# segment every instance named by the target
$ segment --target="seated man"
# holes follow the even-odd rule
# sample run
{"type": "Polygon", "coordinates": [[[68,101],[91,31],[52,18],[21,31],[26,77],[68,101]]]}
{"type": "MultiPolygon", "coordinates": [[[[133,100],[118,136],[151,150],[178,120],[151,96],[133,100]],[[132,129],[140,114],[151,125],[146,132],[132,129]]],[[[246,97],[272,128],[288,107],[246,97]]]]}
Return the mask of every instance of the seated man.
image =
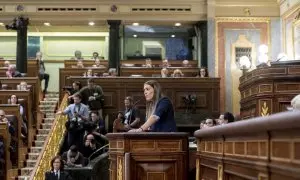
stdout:
{"type": "Polygon", "coordinates": [[[187,60],[183,60],[182,63],[182,67],[189,67],[190,65],[189,66],[189,61],[187,60]]]}
{"type": "Polygon", "coordinates": [[[9,133],[12,135],[14,135],[15,131],[15,129],[12,125],[8,120],[6,116],[6,115],[5,111],[0,109],[0,123],[7,123],[9,128],[9,133]]]}
{"type": "Polygon", "coordinates": [[[145,61],[145,65],[142,66],[145,66],[147,68],[152,68],[153,67],[152,62],[153,61],[149,58],[148,57],[145,61]]]}
{"type": "Polygon", "coordinates": [[[105,134],[105,123],[104,121],[97,111],[92,111],[91,114],[91,122],[95,125],[96,129],[95,127],[95,132],[99,133],[100,134],[105,134]]]}
{"type": "Polygon", "coordinates": [[[168,60],[166,59],[164,60],[163,60],[161,65],[159,65],[163,68],[167,68],[172,66],[170,65],[168,60]]]}
{"type": "Polygon", "coordinates": [[[18,71],[16,70],[16,66],[14,65],[9,65],[8,70],[6,72],[6,76],[9,78],[18,77],[22,77],[22,74],[18,71]]]}
{"type": "Polygon", "coordinates": [[[218,125],[222,125],[227,124],[233,122],[234,122],[235,119],[232,113],[228,112],[223,113],[225,114],[221,114],[217,120],[218,125]]]}
{"type": "Polygon", "coordinates": [[[116,68],[110,68],[108,71],[110,77],[116,77],[117,76],[117,72],[116,68]]]}
{"type": "Polygon", "coordinates": [[[141,122],[140,117],[140,113],[137,107],[134,106],[137,105],[133,103],[133,101],[132,97],[129,96],[125,98],[124,103],[125,107],[124,116],[124,121],[121,123],[125,126],[122,127],[121,125],[119,128],[116,128],[117,131],[126,131],[126,132],[133,128],[138,128],[141,122]]]}
{"type": "Polygon", "coordinates": [[[46,93],[47,93],[47,90],[49,82],[49,74],[45,73],[45,67],[42,55],[42,52],[37,52],[36,55],[36,59],[38,60],[39,64],[39,77],[40,81],[45,80],[44,88],[43,92],[46,93]]]}
{"type": "Polygon", "coordinates": [[[298,111],[300,110],[300,94],[296,96],[291,100],[291,102],[292,110],[295,111],[299,110],[298,111]]]}
{"type": "Polygon", "coordinates": [[[79,60],[83,60],[82,53],[81,51],[77,50],[74,52],[74,57],[70,59],[77,60],[78,61],[79,60]]]}
{"type": "Polygon", "coordinates": [[[98,145],[93,134],[88,134],[84,139],[84,148],[83,146],[81,153],[82,151],[83,156],[87,158],[96,151],[96,150],[100,148],[100,147],[99,143],[98,145]]]}
{"type": "Polygon", "coordinates": [[[87,165],[88,164],[88,160],[80,153],[75,145],[72,145],[68,151],[63,153],[62,155],[62,159],[67,167],[83,167],[87,165]]]}

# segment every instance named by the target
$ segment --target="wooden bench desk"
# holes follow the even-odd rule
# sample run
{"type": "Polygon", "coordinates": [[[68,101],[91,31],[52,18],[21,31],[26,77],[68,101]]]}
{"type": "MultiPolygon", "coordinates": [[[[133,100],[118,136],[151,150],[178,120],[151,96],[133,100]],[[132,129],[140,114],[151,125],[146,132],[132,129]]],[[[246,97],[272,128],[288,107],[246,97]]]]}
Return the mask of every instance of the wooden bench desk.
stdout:
{"type": "MultiPolygon", "coordinates": [[[[154,74],[156,77],[161,75],[161,67],[148,68],[144,67],[121,67],[120,70],[120,76],[126,76],[137,75],[141,75],[145,77],[152,77],[154,74]]],[[[167,68],[169,72],[169,75],[173,74],[174,70],[179,69],[181,70],[184,75],[184,77],[196,77],[199,71],[199,68],[187,67],[171,67],[167,68]]]]}
{"type": "MultiPolygon", "coordinates": [[[[30,77],[16,78],[8,79],[4,77],[0,77],[0,82],[7,85],[9,90],[16,90],[18,85],[23,81],[27,82],[27,84],[32,86],[32,101],[32,107],[34,114],[36,114],[38,111],[39,104],[41,99],[41,90],[40,81],[38,77],[30,77]]],[[[34,119],[36,119],[36,118],[34,115],[34,119]]]]}
{"type": "Polygon", "coordinates": [[[2,140],[4,149],[4,169],[2,169],[3,171],[3,180],[9,180],[10,178],[9,174],[9,170],[12,169],[12,164],[10,158],[10,145],[11,137],[9,133],[8,124],[6,123],[0,123],[0,139],[2,140]]]}
{"type": "Polygon", "coordinates": [[[8,116],[12,115],[16,118],[13,118],[12,126],[15,128],[15,133],[13,137],[11,138],[15,140],[17,144],[16,151],[17,156],[16,159],[17,168],[19,168],[23,167],[24,164],[23,164],[26,158],[25,156],[27,152],[27,148],[28,147],[24,146],[21,135],[21,128],[22,118],[20,114],[19,107],[19,105],[1,104],[0,105],[0,109],[4,110],[6,115],[8,116]]]}
{"type": "Polygon", "coordinates": [[[27,139],[28,143],[28,147],[31,147],[32,143],[34,139],[35,134],[35,129],[36,125],[34,119],[34,113],[32,113],[32,101],[31,92],[29,91],[10,90],[0,90],[0,104],[6,104],[8,103],[8,99],[10,99],[10,96],[14,94],[15,95],[20,99],[23,99],[23,103],[22,104],[24,109],[24,113],[26,113],[27,121],[28,135],[27,139]]]}
{"type": "MultiPolygon", "coordinates": [[[[27,76],[25,77],[38,77],[39,71],[39,64],[37,60],[27,60],[27,76]]],[[[0,76],[2,77],[6,77],[6,74],[7,68],[2,67],[4,66],[4,64],[5,60],[0,60],[0,76]]],[[[7,60],[12,64],[16,64],[16,60],[7,60]]]]}
{"type": "MultiPolygon", "coordinates": [[[[124,100],[126,96],[132,96],[135,101],[141,100],[136,104],[141,110],[145,110],[145,100],[143,90],[143,86],[146,81],[153,79],[158,81],[162,87],[163,93],[172,100],[175,112],[175,117],[177,122],[177,126],[198,129],[201,120],[203,120],[208,117],[213,117],[217,118],[220,114],[219,104],[220,78],[156,78],[144,77],[140,78],[120,77],[103,78],[99,77],[97,78],[93,78],[96,84],[101,86],[104,92],[104,114],[109,114],[113,121],[117,112],[124,109],[124,100]],[[196,100],[193,112],[187,111],[188,110],[183,98],[189,95],[196,95],[196,100]]],[[[86,84],[88,78],[69,76],[67,82],[69,84],[74,81],[80,81],[84,87],[86,84]]]]}
{"type": "Polygon", "coordinates": [[[63,87],[67,86],[68,85],[72,85],[72,82],[67,82],[67,78],[70,76],[79,76],[83,77],[83,73],[87,72],[90,69],[94,70],[93,71],[93,73],[97,72],[100,76],[101,75],[106,72],[107,72],[107,68],[60,68],[59,71],[59,83],[60,97],[60,101],[64,95],[64,92],[62,91],[63,87]]]}

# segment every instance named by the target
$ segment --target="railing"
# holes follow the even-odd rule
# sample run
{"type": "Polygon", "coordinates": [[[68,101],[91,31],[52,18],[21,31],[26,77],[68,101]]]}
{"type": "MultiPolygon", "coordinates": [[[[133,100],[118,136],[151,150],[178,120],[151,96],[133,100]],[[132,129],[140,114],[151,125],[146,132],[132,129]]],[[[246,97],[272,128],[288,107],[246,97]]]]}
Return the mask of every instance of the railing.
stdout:
{"type": "Polygon", "coordinates": [[[221,180],[225,179],[254,180],[254,179],[261,180],[293,180],[300,179],[300,111],[296,112],[285,112],[271,115],[271,116],[252,118],[252,119],[236,122],[196,131],[194,134],[197,139],[196,172],[196,179],[208,179],[221,180]]]}
{"type": "MultiPolygon", "coordinates": [[[[51,169],[51,165],[50,163],[52,158],[58,153],[60,145],[64,135],[65,131],[65,124],[67,120],[67,117],[63,115],[58,115],[55,119],[54,123],[52,127],[49,135],[46,140],[42,151],[40,156],[39,157],[36,165],[32,174],[30,178],[30,180],[44,180],[44,176],[45,172],[51,169]]],[[[61,104],[59,108],[59,110],[63,110],[67,106],[68,100],[67,101],[68,97],[66,93],[63,99],[61,104]]]]}

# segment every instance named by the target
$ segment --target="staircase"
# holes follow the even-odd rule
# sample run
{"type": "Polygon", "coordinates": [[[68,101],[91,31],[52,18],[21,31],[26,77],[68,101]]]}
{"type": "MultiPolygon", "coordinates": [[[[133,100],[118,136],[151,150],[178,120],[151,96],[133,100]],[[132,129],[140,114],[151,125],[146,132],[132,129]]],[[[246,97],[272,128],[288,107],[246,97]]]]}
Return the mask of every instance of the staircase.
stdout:
{"type": "Polygon", "coordinates": [[[46,139],[48,136],[55,118],[55,112],[59,98],[59,94],[57,93],[53,93],[49,92],[41,102],[40,100],[40,105],[39,107],[41,112],[45,113],[45,118],[43,119],[41,127],[38,128],[41,128],[37,130],[37,133],[33,145],[30,149],[28,153],[26,163],[24,168],[22,168],[17,179],[20,180],[29,180],[29,179],[34,168],[37,162],[38,157],[39,157],[43,147],[46,139]]]}

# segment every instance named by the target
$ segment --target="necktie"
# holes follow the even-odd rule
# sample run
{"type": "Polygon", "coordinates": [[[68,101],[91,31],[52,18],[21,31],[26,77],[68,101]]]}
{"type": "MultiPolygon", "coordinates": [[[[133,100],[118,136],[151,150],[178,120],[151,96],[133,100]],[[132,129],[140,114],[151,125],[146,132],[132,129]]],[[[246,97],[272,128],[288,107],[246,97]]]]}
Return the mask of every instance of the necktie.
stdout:
{"type": "Polygon", "coordinates": [[[59,172],[55,172],[55,179],[58,180],[59,180],[58,173],[59,172]]]}

